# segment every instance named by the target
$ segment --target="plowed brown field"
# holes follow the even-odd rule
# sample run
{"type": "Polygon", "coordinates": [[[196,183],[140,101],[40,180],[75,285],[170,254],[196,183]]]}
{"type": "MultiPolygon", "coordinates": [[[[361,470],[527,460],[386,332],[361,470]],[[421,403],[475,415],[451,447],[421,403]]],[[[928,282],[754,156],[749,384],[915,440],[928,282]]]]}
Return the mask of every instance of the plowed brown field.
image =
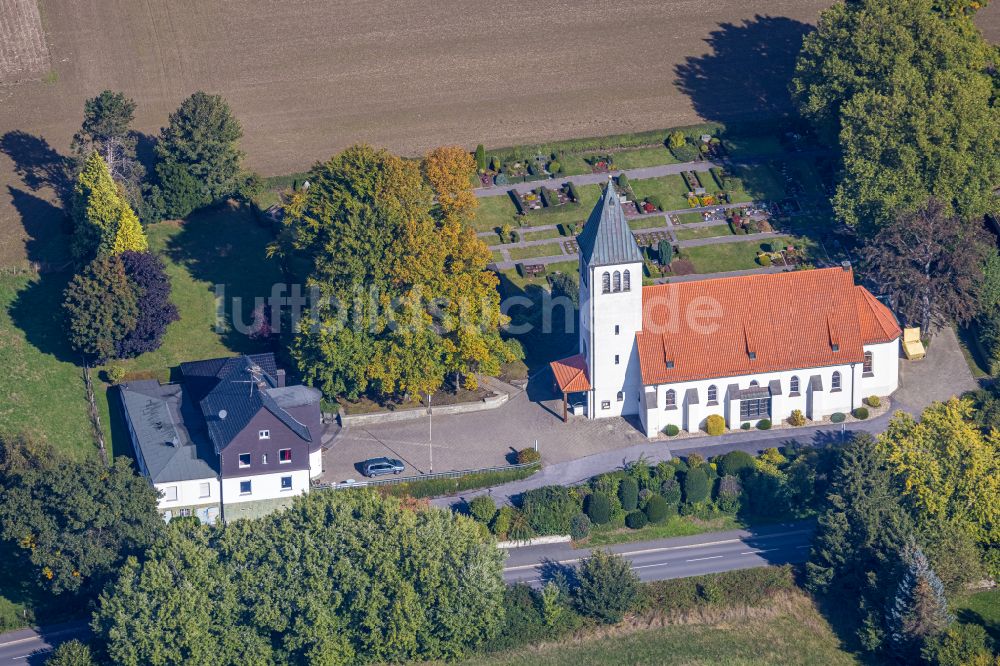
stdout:
{"type": "MultiPolygon", "coordinates": [[[[830,0],[541,0],[425,0],[242,0],[238,2],[215,0],[39,0],[54,77],[0,88],[0,239],[0,266],[50,257],[59,217],[48,203],[53,150],[65,154],[72,134],[79,126],[83,100],[104,88],[123,90],[138,102],[137,129],[154,133],[185,95],[199,88],[225,95],[242,121],[249,164],[266,175],[299,170],[353,142],[367,141],[412,154],[443,143],[506,145],[528,141],[598,135],[692,123],[701,118],[727,120],[772,112],[786,105],[785,83],[800,37],[830,0]]],[[[1000,26],[1000,1],[981,16],[985,30],[996,40],[1000,26]]],[[[0,0],[0,7],[24,5],[26,0],[0,0]]]]}

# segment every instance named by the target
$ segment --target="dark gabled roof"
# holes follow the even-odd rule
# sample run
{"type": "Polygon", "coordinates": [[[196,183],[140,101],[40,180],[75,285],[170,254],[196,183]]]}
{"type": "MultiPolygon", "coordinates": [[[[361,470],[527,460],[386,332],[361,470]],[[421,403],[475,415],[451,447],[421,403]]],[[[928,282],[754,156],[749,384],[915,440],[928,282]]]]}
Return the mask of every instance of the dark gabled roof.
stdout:
{"type": "Polygon", "coordinates": [[[161,483],[215,478],[219,473],[213,464],[218,458],[213,453],[207,432],[198,426],[202,420],[197,407],[179,384],[160,385],[155,379],[126,383],[120,387],[120,396],[138,448],[152,482],[161,483]]]}
{"type": "Polygon", "coordinates": [[[277,388],[277,372],[273,354],[254,355],[185,363],[181,365],[185,383],[193,385],[192,394],[200,397],[199,402],[216,454],[220,453],[251,421],[263,409],[269,411],[301,439],[311,443],[312,438],[307,427],[291,416],[279,402],[283,402],[287,406],[296,406],[318,401],[318,393],[304,387],[277,388]]]}
{"type": "Polygon", "coordinates": [[[625,216],[623,208],[613,184],[609,181],[607,188],[591,213],[577,241],[581,255],[588,265],[597,266],[630,263],[642,263],[642,256],[625,216]]]}

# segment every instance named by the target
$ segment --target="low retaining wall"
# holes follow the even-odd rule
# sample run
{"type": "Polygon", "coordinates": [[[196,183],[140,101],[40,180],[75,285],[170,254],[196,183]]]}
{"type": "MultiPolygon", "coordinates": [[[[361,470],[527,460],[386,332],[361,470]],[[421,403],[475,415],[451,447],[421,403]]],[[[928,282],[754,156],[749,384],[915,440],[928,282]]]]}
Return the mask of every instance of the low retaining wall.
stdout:
{"type": "Polygon", "coordinates": [[[497,547],[503,549],[509,549],[521,547],[571,542],[571,535],[555,535],[553,536],[547,536],[537,537],[522,541],[503,541],[497,542],[497,547]]]}
{"type": "MultiPolygon", "coordinates": [[[[355,426],[411,420],[428,416],[426,408],[421,408],[365,414],[349,415],[342,412],[339,415],[341,426],[345,428],[355,426]]],[[[472,402],[446,405],[433,407],[433,413],[437,415],[460,414],[494,409],[506,403],[509,398],[507,393],[495,393],[476,402],[472,402]]]]}

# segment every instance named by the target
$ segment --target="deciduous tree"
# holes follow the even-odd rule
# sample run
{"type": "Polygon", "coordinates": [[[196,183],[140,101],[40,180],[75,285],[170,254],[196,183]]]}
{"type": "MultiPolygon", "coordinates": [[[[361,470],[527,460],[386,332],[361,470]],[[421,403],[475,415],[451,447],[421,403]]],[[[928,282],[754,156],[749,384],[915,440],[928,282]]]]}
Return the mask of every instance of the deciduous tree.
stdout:
{"type": "Polygon", "coordinates": [[[469,221],[473,218],[479,202],[472,190],[470,178],[475,172],[476,165],[471,155],[460,146],[445,146],[434,149],[424,156],[423,169],[427,179],[436,195],[442,218],[469,221]]]}
{"type": "Polygon", "coordinates": [[[861,253],[866,276],[874,282],[879,291],[889,295],[894,312],[909,324],[921,326],[925,331],[953,320],[966,321],[976,314],[981,283],[983,261],[988,245],[982,226],[974,222],[965,223],[948,214],[946,207],[936,200],[932,200],[914,211],[901,213],[877,232],[864,246],[861,253]]]}
{"type": "Polygon", "coordinates": [[[137,308],[138,312],[135,325],[116,345],[116,357],[121,358],[132,358],[144,353],[158,349],[169,324],[179,319],[179,314],[175,305],[170,301],[171,283],[161,259],[153,253],[128,251],[121,255],[127,278],[134,286],[137,292],[137,308]]]}
{"type": "Polygon", "coordinates": [[[624,615],[636,607],[639,594],[639,578],[622,556],[597,549],[580,563],[577,574],[578,583],[573,593],[576,608],[583,615],[607,624],[613,624],[622,620],[624,615]]]}

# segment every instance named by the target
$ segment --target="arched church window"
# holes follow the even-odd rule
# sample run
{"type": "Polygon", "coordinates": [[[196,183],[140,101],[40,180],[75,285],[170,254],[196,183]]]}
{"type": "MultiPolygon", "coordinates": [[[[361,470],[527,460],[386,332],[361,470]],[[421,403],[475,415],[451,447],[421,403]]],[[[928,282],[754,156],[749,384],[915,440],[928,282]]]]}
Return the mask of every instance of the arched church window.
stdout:
{"type": "Polygon", "coordinates": [[[621,291],[621,274],[618,270],[613,273],[613,291],[617,292],[621,291]]]}
{"type": "Polygon", "coordinates": [[[665,407],[668,409],[673,408],[676,404],[676,392],[672,389],[668,389],[665,394],[665,407]]]}
{"type": "Polygon", "coordinates": [[[626,269],[623,273],[623,291],[630,291],[630,271],[626,269]]]}
{"type": "Polygon", "coordinates": [[[602,276],[602,293],[609,293],[611,290],[611,277],[609,272],[605,271],[602,276]]]}

